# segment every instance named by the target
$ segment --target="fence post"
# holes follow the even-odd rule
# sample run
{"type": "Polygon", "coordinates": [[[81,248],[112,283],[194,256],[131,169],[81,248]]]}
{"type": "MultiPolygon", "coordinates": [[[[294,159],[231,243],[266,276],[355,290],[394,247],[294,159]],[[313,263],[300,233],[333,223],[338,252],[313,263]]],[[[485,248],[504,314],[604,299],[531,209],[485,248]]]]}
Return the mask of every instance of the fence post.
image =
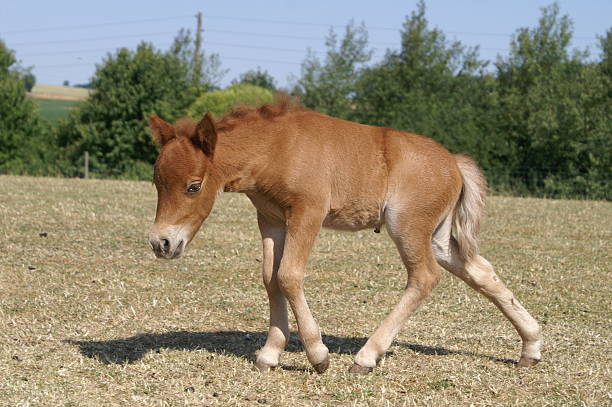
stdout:
{"type": "Polygon", "coordinates": [[[85,151],[84,154],[84,178],[87,179],[89,174],[89,155],[88,151],[85,151]]]}

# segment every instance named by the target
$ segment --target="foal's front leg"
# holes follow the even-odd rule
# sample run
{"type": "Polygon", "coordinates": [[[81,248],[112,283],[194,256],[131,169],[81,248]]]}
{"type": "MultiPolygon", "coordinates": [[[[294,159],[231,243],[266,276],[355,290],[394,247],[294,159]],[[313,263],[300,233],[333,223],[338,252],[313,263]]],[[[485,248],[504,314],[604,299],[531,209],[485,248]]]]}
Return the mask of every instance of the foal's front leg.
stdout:
{"type": "Polygon", "coordinates": [[[263,348],[259,351],[255,365],[259,370],[264,371],[278,366],[281,354],[289,340],[289,331],[286,299],[278,285],[278,270],[282,256],[286,232],[285,224],[268,220],[258,212],[258,222],[262,238],[263,250],[263,281],[269,298],[270,316],[270,324],[266,343],[263,348]]]}
{"type": "Polygon", "coordinates": [[[304,293],[303,287],[305,267],[316,236],[321,227],[322,221],[325,215],[323,210],[318,211],[313,208],[292,208],[287,220],[287,232],[284,250],[278,273],[278,281],[281,291],[288,300],[297,321],[299,333],[308,359],[318,373],[323,373],[329,366],[328,348],[323,344],[319,328],[308,306],[304,293]]]}

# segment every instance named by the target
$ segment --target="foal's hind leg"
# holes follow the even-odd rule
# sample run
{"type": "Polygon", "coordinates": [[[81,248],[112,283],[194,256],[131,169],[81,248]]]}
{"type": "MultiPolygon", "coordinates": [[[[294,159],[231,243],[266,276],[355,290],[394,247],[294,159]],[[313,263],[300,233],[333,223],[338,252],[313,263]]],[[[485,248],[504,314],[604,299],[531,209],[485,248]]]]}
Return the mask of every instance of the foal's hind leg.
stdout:
{"type": "Polygon", "coordinates": [[[447,234],[442,226],[436,233],[433,240],[436,257],[441,266],[460,278],[478,292],[482,294],[495,304],[506,317],[515,327],[523,341],[521,356],[517,366],[530,366],[536,364],[541,358],[540,348],[543,343],[540,326],[536,321],[521,304],[496,274],[492,266],[486,259],[479,255],[468,261],[463,258],[459,252],[455,242],[450,236],[450,226],[447,234]]]}
{"type": "Polygon", "coordinates": [[[440,276],[431,248],[431,232],[428,225],[417,225],[415,220],[411,223],[398,220],[398,222],[389,223],[387,228],[399,251],[403,262],[408,272],[408,281],[404,292],[399,302],[356,355],[355,362],[349,371],[353,373],[368,373],[375,367],[378,359],[384,355],[406,320],[417,308],[438,283],[440,276]]]}
{"type": "Polygon", "coordinates": [[[269,298],[270,316],[270,324],[265,346],[259,351],[255,365],[260,370],[264,371],[278,366],[281,354],[289,339],[289,334],[287,308],[287,302],[285,297],[281,292],[278,283],[278,270],[283,253],[286,228],[282,223],[275,223],[267,220],[258,212],[258,223],[262,237],[263,251],[263,281],[269,298]]]}

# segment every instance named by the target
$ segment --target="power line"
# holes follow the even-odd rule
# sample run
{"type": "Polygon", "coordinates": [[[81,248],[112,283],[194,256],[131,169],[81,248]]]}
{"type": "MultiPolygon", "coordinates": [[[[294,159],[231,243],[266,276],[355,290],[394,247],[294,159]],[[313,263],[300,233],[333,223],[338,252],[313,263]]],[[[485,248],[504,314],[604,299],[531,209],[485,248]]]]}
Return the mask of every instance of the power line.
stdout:
{"type": "MultiPolygon", "coordinates": [[[[307,48],[299,49],[283,48],[262,46],[258,46],[238,44],[233,43],[217,42],[206,42],[207,45],[220,46],[237,48],[254,49],[275,51],[284,52],[305,53],[309,51],[307,48]]],[[[317,51],[309,50],[314,53],[319,54],[327,52],[328,51],[317,51]]]]}
{"type": "Polygon", "coordinates": [[[233,34],[253,36],[280,38],[292,39],[307,40],[320,41],[325,39],[321,37],[313,37],[290,35],[282,34],[266,33],[256,32],[240,31],[217,29],[205,29],[205,32],[210,32],[228,34],[233,34]]]}
{"type": "MultiPolygon", "coordinates": [[[[97,52],[109,52],[123,48],[129,48],[124,46],[122,47],[91,49],[87,49],[64,51],[56,51],[44,52],[33,54],[20,55],[20,57],[32,57],[48,55],[75,54],[97,52]]],[[[223,46],[236,48],[253,49],[267,50],[285,52],[291,52],[306,53],[308,49],[292,49],[271,47],[259,46],[249,46],[240,44],[209,42],[205,42],[206,45],[223,46]]],[[[171,44],[165,44],[161,45],[157,45],[157,47],[161,48],[169,46],[171,44]]],[[[310,51],[316,53],[324,53],[327,51],[310,51]]]]}
{"type": "MultiPolygon", "coordinates": [[[[88,24],[68,26],[62,26],[2,31],[1,34],[16,34],[34,32],[39,32],[60,31],[89,28],[136,24],[153,22],[177,20],[193,18],[193,14],[180,16],[154,18],[113,22],[94,24],[88,24]]],[[[305,22],[298,21],[263,19],[242,17],[226,16],[218,16],[212,15],[205,18],[210,19],[216,19],[246,22],[253,22],[271,24],[296,25],[318,27],[324,27],[343,28],[348,25],[305,22]]],[[[447,34],[477,36],[504,37],[510,37],[515,34],[503,33],[482,32],[464,31],[455,31],[441,30],[447,34]]],[[[369,27],[366,25],[366,30],[383,31],[399,31],[398,27],[387,27],[373,26],[369,27]]],[[[596,39],[596,37],[588,36],[573,36],[573,39],[590,40],[596,39]]],[[[306,39],[316,39],[311,37],[306,39]]],[[[222,32],[221,29],[216,31],[222,32]]]]}
{"type": "MultiPolygon", "coordinates": [[[[208,45],[240,48],[251,49],[257,49],[274,51],[285,52],[292,52],[301,53],[310,52],[316,54],[325,54],[329,51],[325,50],[314,50],[307,48],[300,49],[282,48],[276,47],[258,46],[230,43],[209,41],[205,43],[208,45]]],[[[509,49],[501,48],[495,48],[486,47],[482,48],[479,48],[479,50],[493,51],[509,51],[509,49]]],[[[376,51],[372,53],[375,55],[380,55],[383,53],[376,51]]],[[[392,45],[397,45],[395,44],[389,44],[392,45]]]]}
{"type": "Polygon", "coordinates": [[[222,59],[239,60],[251,62],[273,63],[274,64],[285,64],[292,65],[301,66],[302,64],[298,62],[289,61],[273,60],[265,59],[253,58],[237,57],[227,56],[223,56],[222,59]]]}
{"type": "Polygon", "coordinates": [[[89,66],[93,64],[99,63],[99,61],[95,61],[97,62],[81,63],[74,63],[64,64],[48,65],[38,66],[35,68],[49,68],[70,67],[85,66],[89,66]]]}
{"type": "Polygon", "coordinates": [[[128,35],[118,35],[114,36],[98,37],[79,39],[62,40],[46,41],[38,41],[18,43],[13,43],[9,46],[20,46],[37,45],[58,44],[71,43],[86,42],[104,40],[114,39],[135,38],[139,38],[148,36],[169,35],[175,34],[175,32],[155,32],[153,33],[148,33],[128,35]]]}
{"type": "MultiPolygon", "coordinates": [[[[299,49],[295,48],[286,48],[262,46],[238,44],[238,43],[217,42],[213,41],[206,41],[204,45],[211,46],[227,47],[234,48],[251,49],[284,52],[298,53],[303,54],[309,52],[315,54],[326,54],[328,50],[314,50],[307,48],[303,48],[299,49]]],[[[90,48],[86,49],[63,51],[53,51],[30,54],[20,55],[20,57],[32,57],[48,55],[76,54],[96,52],[109,52],[123,48],[130,48],[125,46],[120,46],[114,47],[92,49],[90,48]]],[[[487,51],[508,51],[508,49],[500,48],[478,48],[487,51]]],[[[170,46],[172,44],[156,44],[156,47],[161,48],[170,46]]],[[[381,51],[372,53],[376,56],[380,56],[384,53],[381,51]]]]}
{"type": "MultiPolygon", "coordinates": [[[[31,57],[48,55],[77,54],[97,52],[110,52],[125,48],[129,49],[129,47],[123,46],[118,47],[109,48],[89,49],[78,50],[64,51],[57,51],[45,52],[34,54],[19,55],[21,57],[31,57]]],[[[171,44],[166,44],[159,47],[169,46],[171,44]]]]}
{"type": "MultiPolygon", "coordinates": [[[[206,19],[216,19],[237,21],[246,22],[254,22],[270,24],[295,25],[308,26],[329,28],[330,27],[339,28],[343,28],[347,25],[318,23],[287,21],[275,20],[252,18],[239,17],[221,16],[208,16],[207,14],[206,19]]],[[[384,27],[372,27],[369,29],[380,30],[397,30],[396,28],[384,27]]]]}
{"type": "MultiPolygon", "coordinates": [[[[243,35],[251,37],[264,37],[288,39],[293,39],[315,41],[324,41],[327,39],[323,37],[305,36],[299,36],[288,34],[266,33],[250,31],[241,31],[218,29],[204,29],[204,32],[239,35],[243,35]]],[[[109,39],[116,39],[138,37],[138,35],[133,35],[105,37],[95,37],[87,39],[62,40],[52,41],[30,42],[10,44],[13,46],[25,45],[52,44],[57,44],[73,42],[90,41],[109,39]]],[[[368,41],[369,44],[390,46],[397,45],[397,43],[387,42],[368,41]]],[[[141,34],[142,35],[168,35],[175,34],[175,32],[159,32],[155,33],[141,34]]]]}
{"type": "MultiPolygon", "coordinates": [[[[266,37],[288,39],[304,40],[313,41],[325,41],[327,38],[319,37],[301,36],[282,34],[242,31],[210,29],[205,29],[205,32],[209,32],[227,34],[242,35],[254,37],[266,37]]],[[[369,44],[378,45],[391,46],[398,45],[398,43],[384,42],[368,41],[369,44]]]]}
{"type": "MultiPolygon", "coordinates": [[[[55,44],[74,43],[85,42],[114,39],[135,38],[150,36],[171,35],[177,33],[173,32],[154,32],[150,33],[123,35],[97,37],[93,37],[81,39],[57,40],[47,41],[35,41],[16,43],[11,43],[10,46],[18,46],[41,45],[55,44]]],[[[243,35],[253,37],[266,37],[290,39],[296,39],[314,41],[325,41],[326,39],[322,37],[311,37],[269,33],[254,32],[227,30],[206,29],[207,32],[226,34],[243,35]]],[[[397,43],[389,42],[368,41],[369,44],[376,45],[391,46],[398,45],[397,43]]]]}
{"type": "MultiPolygon", "coordinates": [[[[222,56],[222,59],[235,60],[239,60],[252,62],[273,63],[278,64],[282,64],[295,65],[299,66],[302,64],[300,62],[281,60],[267,59],[257,58],[253,58],[234,56],[222,56]]],[[[80,63],[72,63],[62,64],[46,65],[38,66],[35,68],[60,68],[69,67],[88,66],[100,63],[100,61],[94,61],[96,62],[80,63]]]]}
{"type": "MultiPolygon", "coordinates": [[[[56,40],[48,41],[35,41],[16,43],[11,43],[10,46],[18,46],[39,45],[54,44],[73,43],[93,41],[113,39],[134,38],[145,36],[170,35],[176,34],[176,32],[155,32],[151,33],[122,35],[98,37],[94,37],[82,39],[56,40]]],[[[268,37],[292,39],[297,39],[317,41],[325,41],[325,38],[321,37],[310,37],[281,34],[253,32],[226,30],[206,29],[205,32],[210,32],[228,34],[246,35],[251,36],[268,37]]],[[[388,45],[396,45],[395,43],[387,42],[368,42],[373,44],[388,45]]]]}
{"type": "MultiPolygon", "coordinates": [[[[314,23],[309,22],[289,21],[276,20],[252,18],[225,16],[216,16],[212,15],[210,16],[206,16],[207,19],[217,19],[246,22],[256,22],[270,24],[297,25],[305,26],[322,27],[345,28],[347,24],[342,25],[336,24],[314,23]]],[[[447,34],[477,36],[506,37],[512,37],[515,33],[502,33],[480,32],[449,31],[445,30],[440,30],[447,34]]],[[[395,27],[391,27],[369,26],[365,25],[366,30],[383,31],[399,31],[399,28],[395,27]]],[[[587,39],[591,40],[596,39],[596,37],[584,36],[573,36],[574,39],[587,39]]]]}
{"type": "Polygon", "coordinates": [[[4,31],[0,34],[15,34],[33,32],[37,32],[60,31],[78,29],[100,27],[135,24],[139,23],[143,23],[165,21],[184,19],[189,18],[193,18],[193,16],[181,16],[157,18],[146,19],[125,21],[113,22],[94,24],[89,24],[69,26],[61,26],[42,28],[4,31]]]}

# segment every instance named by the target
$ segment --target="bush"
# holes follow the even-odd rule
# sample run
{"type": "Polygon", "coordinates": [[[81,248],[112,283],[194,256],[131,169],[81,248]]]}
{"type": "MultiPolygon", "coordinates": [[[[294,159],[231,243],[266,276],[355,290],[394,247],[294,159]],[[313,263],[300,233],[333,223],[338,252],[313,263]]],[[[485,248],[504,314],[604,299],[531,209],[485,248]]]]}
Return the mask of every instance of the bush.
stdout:
{"type": "Polygon", "coordinates": [[[250,84],[242,83],[230,87],[224,90],[218,90],[201,94],[188,109],[188,115],[196,119],[207,113],[211,113],[216,120],[229,111],[233,107],[238,104],[254,106],[264,103],[270,103],[273,99],[273,94],[270,90],[250,84]]]}

